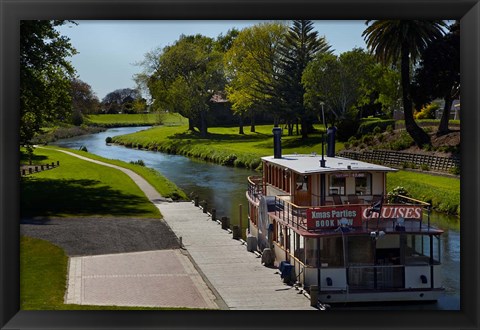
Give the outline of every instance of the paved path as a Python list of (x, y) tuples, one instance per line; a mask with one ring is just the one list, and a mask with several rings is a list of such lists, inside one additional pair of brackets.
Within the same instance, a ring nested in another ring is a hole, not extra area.
[[(147, 197), (158, 207), (167, 223), (178, 237), (182, 237), (183, 244), (188, 252), (181, 256), (176, 253), (184, 270), (178, 264), (170, 270), (164, 267), (165, 251), (145, 252), (141, 253), (72, 258), (70, 262), (67, 301), (82, 301), (80, 303), (102, 305), (107, 304), (148, 306), (153, 303), (180, 306), (172, 302), (180, 296), (185, 295), (191, 298), (182, 300), (182, 303), (204, 301), (199, 305), (212, 307), (215, 293), (217, 306), (223, 309), (265, 310), (314, 310), (305, 296), (291, 287), (284, 284), (280, 278), (277, 269), (264, 267), (255, 255), (246, 251), (246, 247), (221, 228), (219, 224), (190, 202), (169, 203), (144, 179), (130, 170), (77, 155), (67, 151), (61, 151), (88, 161), (118, 169), (130, 176), (145, 193)], [(166, 282), (174, 276), (175, 280), (167, 283), (180, 290), (158, 291), (156, 286)], [(187, 285), (181, 289), (188, 276), (198, 292)], [(204, 282), (196, 276), (197, 270), (211, 290), (205, 289)], [(145, 298), (151, 294), (157, 298), (153, 301)]]

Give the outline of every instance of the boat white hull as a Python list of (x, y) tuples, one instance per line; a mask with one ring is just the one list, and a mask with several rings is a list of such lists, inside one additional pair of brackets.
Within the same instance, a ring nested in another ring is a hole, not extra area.
[(348, 292), (321, 292), (318, 296), (319, 301), (323, 303), (349, 303), (372, 302), (385, 302), (422, 301), (426, 302), (439, 300), (440, 296), (444, 294), (444, 290), (440, 289), (434, 290), (425, 290), (403, 291), (373, 292)]

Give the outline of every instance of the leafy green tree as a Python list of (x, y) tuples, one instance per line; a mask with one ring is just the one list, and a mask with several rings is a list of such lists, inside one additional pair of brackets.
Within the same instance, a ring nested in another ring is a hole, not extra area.
[(83, 115), (94, 114), (98, 113), (100, 110), (100, 102), (98, 98), (93, 91), (90, 85), (77, 78), (76, 78), (71, 81), (71, 89), (70, 93), (72, 101), (72, 106), (73, 112), (77, 112)]
[(67, 37), (61, 36), (56, 27), (65, 24), (65, 20), (20, 20), (20, 143), (29, 145), (33, 136), (46, 124), (70, 118), (72, 108), (70, 91), (71, 87), (71, 81), (74, 77), (75, 71), (71, 64), (67, 59), (77, 53)]
[(163, 48), (158, 61), (158, 67), (148, 81), (149, 90), (154, 102), (154, 108), (169, 111), (176, 112), (189, 119), (189, 129), (198, 128), (202, 136), (206, 136), (208, 132), (207, 114), (211, 98), (215, 93), (224, 89), (225, 81), (223, 72), (222, 53), (214, 49), (215, 43), (213, 39), (201, 35), (189, 36), (182, 35), (174, 44)]
[[(290, 27), (285, 39), (280, 48), (281, 62), (278, 83), (276, 87), (278, 94), (284, 103), (286, 108), (286, 117), (290, 119), (293, 117), (300, 119), (302, 139), (307, 138), (312, 126), (312, 115), (304, 105), (304, 98), (305, 90), (302, 84), (302, 75), (309, 62), (319, 53), (331, 53), (330, 47), (324, 37), (319, 37), (317, 31), (314, 31), (313, 22), (308, 20), (294, 20), (292, 26)], [(291, 125), (288, 133), (291, 133)]]
[(373, 21), (367, 21), (368, 26), (362, 34), (370, 51), (383, 63), (396, 64), (400, 59), (403, 109), (406, 129), (419, 148), (431, 144), (430, 136), (417, 125), (413, 116), (413, 112), (412, 99), (410, 93), (410, 69), (411, 65), (416, 63), (422, 53), (430, 43), (439, 38), (443, 35), (443, 28), (446, 26), (444, 22), (439, 20), (428, 21), (420, 20), (377, 20)]
[(229, 49), (225, 54), (224, 59), (225, 72), (227, 83), (226, 90), (228, 99), (232, 105), (232, 109), (240, 118), (240, 133), (243, 133), (243, 118), (249, 116), (252, 122), (251, 131), (255, 131), (254, 119), (257, 112), (264, 111), (276, 112), (278, 108), (278, 100), (275, 88), (275, 81), (278, 70), (279, 56), (278, 49), (287, 32), (287, 27), (281, 23), (270, 22), (268, 23), (260, 23), (242, 30), (237, 36)]
[(134, 113), (134, 105), (135, 101), (142, 99), (140, 91), (138, 89), (126, 88), (122, 89), (118, 89), (114, 91), (107, 94), (102, 100), (102, 104), (105, 113), (112, 113), (112, 114), (121, 112), (126, 113)]
[(449, 132), (448, 124), (453, 101), (460, 96), (460, 24), (457, 22), (450, 26), (450, 32), (440, 39), (436, 40), (423, 52), (421, 62), (416, 70), (413, 82), (412, 95), (417, 106), (423, 106), (431, 102), (436, 98), (443, 98), (445, 102), (443, 111), (437, 134), (445, 134)]

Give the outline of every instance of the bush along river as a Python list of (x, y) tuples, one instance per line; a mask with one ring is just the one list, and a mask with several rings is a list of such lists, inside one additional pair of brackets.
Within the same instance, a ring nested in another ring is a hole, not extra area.
[[(112, 145), (107, 145), (105, 141), (107, 137), (132, 133), (149, 127), (124, 127), (109, 129), (100, 133), (80, 136), (56, 141), (52, 145), (78, 150), (82, 147), (87, 148), (88, 152), (107, 158), (121, 160), (127, 162), (143, 161), (145, 165), (158, 171), (168, 179), (173, 182), (188, 195), (192, 194), (198, 196), (200, 200), (208, 202), (208, 209), (215, 208), (217, 213), (217, 219), (227, 215), (231, 220), (231, 224), (238, 224), (240, 215), (239, 205), (242, 205), (242, 226), (244, 231), (247, 226), (247, 201), (245, 195), (247, 187), (247, 177), (256, 173), (252, 171), (241, 168), (228, 167), (193, 159), (178, 155), (171, 155), (159, 152), (126, 148), (122, 146)], [(446, 231), (442, 236), (442, 267), (445, 295), (435, 303), (425, 304), (419, 304), (365, 305), (341, 307), (336, 306), (336, 309), (369, 309), (416, 310), (420, 309), (431, 310), (460, 310), (460, 223), (459, 218), (433, 212), (431, 216), (431, 223)]]

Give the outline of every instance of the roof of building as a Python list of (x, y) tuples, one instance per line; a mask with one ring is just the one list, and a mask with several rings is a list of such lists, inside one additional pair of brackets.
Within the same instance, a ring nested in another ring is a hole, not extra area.
[(394, 172), (396, 169), (384, 166), (351, 159), (343, 157), (324, 157), (325, 161), (325, 167), (320, 166), (321, 155), (313, 154), (310, 155), (306, 154), (292, 154), (290, 155), (282, 155), (282, 158), (275, 158), (272, 156), (262, 157), (262, 160), (287, 168), (300, 174), (325, 173), (337, 172), (366, 171)]

